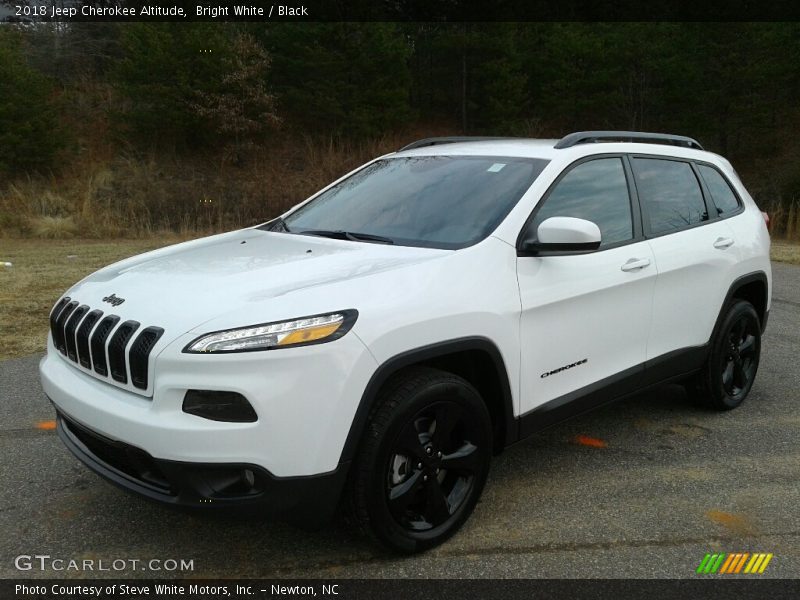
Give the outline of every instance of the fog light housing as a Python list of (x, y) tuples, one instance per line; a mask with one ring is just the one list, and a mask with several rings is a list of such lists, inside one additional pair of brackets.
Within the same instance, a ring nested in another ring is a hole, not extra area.
[(182, 407), (183, 412), (211, 420), (226, 422), (257, 422), (257, 416), (252, 406), (243, 395), (235, 392), (227, 391), (203, 390), (188, 390), (185, 395)]

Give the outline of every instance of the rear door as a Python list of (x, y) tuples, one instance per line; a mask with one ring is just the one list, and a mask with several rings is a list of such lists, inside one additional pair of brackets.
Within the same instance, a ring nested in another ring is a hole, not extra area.
[(690, 360), (705, 358), (701, 347), (708, 342), (730, 282), (731, 273), (738, 261), (735, 234), (713, 204), (696, 165), (691, 161), (655, 156), (632, 156), (630, 160), (632, 166), (642, 213), (644, 232), (654, 255), (658, 273), (653, 298), (653, 317), (647, 344), (647, 358), (655, 366), (664, 361), (672, 361), (684, 354), (688, 361), (685, 367), (686, 371), (699, 366)]

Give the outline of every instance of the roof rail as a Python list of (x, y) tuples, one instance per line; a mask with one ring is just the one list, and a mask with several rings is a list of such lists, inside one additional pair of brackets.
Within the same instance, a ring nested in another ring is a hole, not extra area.
[(425, 147), (453, 143), (472, 142), (515, 139), (517, 138), (503, 137), (457, 136), (452, 136), (448, 137), (435, 137), (422, 139), (414, 142), (403, 147), (397, 151), (403, 151)]
[(579, 144), (607, 141), (640, 142), (673, 145), (700, 150), (704, 149), (695, 139), (683, 136), (668, 134), (624, 131), (584, 131), (571, 133), (563, 137), (553, 148), (558, 149), (569, 148)]

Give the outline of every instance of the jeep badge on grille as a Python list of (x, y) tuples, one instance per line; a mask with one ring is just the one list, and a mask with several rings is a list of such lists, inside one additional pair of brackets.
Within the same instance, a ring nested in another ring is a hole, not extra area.
[(111, 295), (107, 296), (102, 299), (103, 302), (107, 302), (111, 304), (116, 307), (122, 304), (126, 300), (116, 296), (112, 293)]

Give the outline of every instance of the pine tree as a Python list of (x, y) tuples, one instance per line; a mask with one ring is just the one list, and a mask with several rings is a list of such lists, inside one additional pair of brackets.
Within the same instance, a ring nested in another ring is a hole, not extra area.
[(51, 167), (58, 151), (63, 147), (65, 140), (64, 132), (60, 129), (55, 99), (56, 91), (51, 81), (27, 64), (21, 48), (21, 39), (13, 29), (0, 27), (0, 173)]
[(231, 34), (234, 29), (207, 23), (194, 23), (177, 26), (169, 24), (131, 23), (124, 28), (120, 42), (122, 58), (113, 74), (117, 90), (124, 101), (115, 116), (124, 134), (149, 144), (181, 147), (194, 146), (210, 142), (216, 138), (217, 132), (208, 126), (208, 121), (193, 108), (200, 95), (224, 92), (222, 83), (232, 58)]
[(411, 81), (407, 62), (412, 51), (400, 28), (392, 23), (284, 23), (261, 32), (261, 36), (273, 59), (273, 65), (270, 78), (279, 101), (279, 109), (295, 127), (311, 131), (321, 131), (351, 137), (377, 135), (407, 122), (411, 116), (409, 97)]

